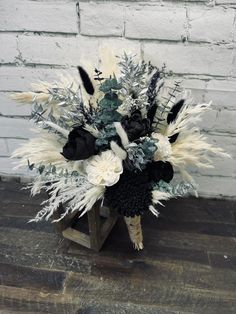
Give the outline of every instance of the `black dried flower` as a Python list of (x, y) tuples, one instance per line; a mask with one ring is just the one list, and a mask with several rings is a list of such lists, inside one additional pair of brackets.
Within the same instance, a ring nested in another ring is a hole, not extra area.
[(121, 123), (127, 134), (130, 141), (133, 141), (148, 134), (150, 130), (151, 126), (150, 120), (146, 118), (143, 119), (141, 114), (140, 110), (136, 110), (131, 114), (130, 118), (129, 116), (124, 116), (121, 121)]
[(158, 182), (161, 180), (165, 181), (165, 182), (169, 183), (173, 178), (174, 173), (172, 165), (167, 161), (156, 161), (158, 162), (153, 162), (148, 164), (147, 168), (149, 175), (150, 179), (156, 182)]
[(87, 131), (82, 128), (82, 126), (78, 126), (73, 129), (69, 134), (67, 142), (63, 148), (63, 152), (61, 153), (66, 159), (71, 160), (83, 160), (88, 158), (96, 153), (95, 148), (95, 144), (96, 138), (91, 134)]

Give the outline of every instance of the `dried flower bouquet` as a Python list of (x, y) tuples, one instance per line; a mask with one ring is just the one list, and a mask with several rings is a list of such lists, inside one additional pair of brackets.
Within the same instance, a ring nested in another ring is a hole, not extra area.
[[(223, 157), (229, 157), (222, 150), (207, 143), (205, 135), (201, 135), (196, 123), (200, 121), (200, 115), (210, 109), (210, 104), (194, 104), (188, 93), (182, 91), (178, 82), (166, 92), (165, 83), (165, 68), (159, 69), (143, 61), (135, 62), (135, 57), (124, 54), (113, 63), (109, 77), (101, 70), (95, 69), (94, 77), (89, 76), (84, 67), (78, 67), (78, 79), (63, 79), (55, 83), (42, 82), (34, 84), (31, 92), (18, 93), (13, 96), (15, 100), (33, 105), (31, 118), (37, 127), (37, 136), (15, 151), (13, 157), (21, 158), (19, 166), (27, 165), (32, 169), (36, 169), (37, 174), (31, 188), (33, 196), (45, 188), (49, 193), (49, 198), (33, 220), (38, 221), (51, 218), (60, 203), (66, 204), (65, 210), (60, 219), (75, 211), (85, 215), (99, 199), (105, 199), (109, 206), (124, 216), (132, 243), (136, 249), (143, 249), (143, 241), (140, 216), (149, 211), (158, 217), (158, 207), (163, 200), (184, 195), (190, 191), (196, 191), (196, 186), (186, 167), (191, 166), (208, 168), (213, 166), (208, 154), (216, 154)], [(176, 171), (180, 174), (181, 180), (175, 184), (171, 182)]]

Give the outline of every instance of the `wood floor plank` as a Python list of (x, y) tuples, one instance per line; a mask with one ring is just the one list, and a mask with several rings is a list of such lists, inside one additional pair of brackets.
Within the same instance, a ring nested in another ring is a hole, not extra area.
[[(236, 252), (235, 255), (223, 254), (208, 252), (210, 263), (211, 266), (214, 267), (226, 269), (230, 269), (234, 271), (236, 271)], [(235, 289), (236, 287), (236, 282), (235, 284)]]
[(8, 286), (19, 287), (23, 288), (36, 289), (43, 292), (59, 292), (63, 290), (63, 285), (67, 274), (63, 271), (58, 271), (42, 269), (17, 265), (2, 263), (0, 263), (0, 281), (2, 285)]
[(38, 205), (39, 204), (48, 197), (47, 196), (44, 192), (33, 197), (31, 197), (30, 192), (30, 190), (26, 189), (21, 189), (23, 188), (27, 186), (28, 185), (23, 185), (18, 183), (12, 182), (0, 182), (0, 198), (2, 202), (14, 204), (15, 203), (34, 204)]
[[(128, 302), (118, 302), (100, 299), (85, 297), (81, 298), (79, 294), (73, 296), (66, 294), (38, 293), (24, 289), (0, 286), (0, 314), (2, 309), (7, 311), (2, 314), (15, 314), (14, 309), (17, 309), (17, 313), (26, 314), (40, 313), (45, 314), (144, 314), (142, 313), (151, 314), (180, 314), (179, 310), (166, 306), (145, 305)], [(190, 312), (181, 311), (181, 314), (193, 314)], [(13, 312), (10, 310), (13, 309)]]
[(20, 313), (21, 312), (25, 314), (31, 313), (44, 314), (78, 314), (81, 308), (81, 301), (78, 296), (72, 298), (71, 296), (62, 294), (58, 294), (47, 292), (40, 292), (36, 290), (14, 287), (9, 287), (1, 285), (0, 288), (0, 309), (7, 309), (8, 311), (15, 310)]
[(54, 233), (55, 231), (54, 225), (52, 223), (44, 221), (38, 223), (30, 222), (28, 221), (30, 220), (24, 217), (11, 217), (7, 216), (9, 217), (0, 217), (0, 227), (11, 228), (23, 230), (30, 230), (35, 232), (39, 231), (44, 232)]
[(127, 228), (121, 218), (109, 236), (101, 252), (97, 253), (70, 242), (54, 232), (53, 224), (45, 222), (37, 224), (27, 224), (27, 220), (35, 215), (40, 208), (40, 202), (47, 197), (43, 194), (31, 199), (29, 191), (21, 190), (21, 185), (16, 182), (6, 183), (0, 182), (0, 271), (1, 275), (0, 298), (0, 314), (16, 313), (81, 314), (124, 314), (128, 313), (167, 314), (211, 314), (236, 313), (236, 305), (236, 201), (196, 199), (192, 198), (187, 199), (173, 200), (167, 203), (165, 208), (160, 209), (161, 214), (158, 220), (150, 214), (142, 219), (144, 242), (144, 250), (140, 252), (134, 250), (128, 236)]
[(172, 284), (160, 282), (155, 283), (148, 281), (145, 282), (135, 277), (129, 278), (117, 278), (114, 281), (113, 278), (106, 277), (84, 276), (77, 274), (73, 274), (67, 282), (65, 292), (71, 295), (80, 295), (82, 298), (91, 297), (102, 300), (108, 300), (116, 302), (130, 302), (135, 304), (164, 306), (174, 306), (176, 310), (181, 309), (184, 311), (190, 311), (198, 313), (234, 313), (236, 306), (235, 292), (230, 291), (224, 292), (216, 289), (212, 290), (194, 288), (176, 284)]
[(41, 208), (39, 203), (37, 201), (37, 204), (33, 204), (29, 202), (28, 204), (23, 201), (17, 201), (17, 198), (15, 203), (14, 203), (10, 201), (4, 202), (4, 200), (0, 200), (0, 216), (3, 217), (20, 217), (28, 219), (35, 217), (37, 213), (40, 209)]

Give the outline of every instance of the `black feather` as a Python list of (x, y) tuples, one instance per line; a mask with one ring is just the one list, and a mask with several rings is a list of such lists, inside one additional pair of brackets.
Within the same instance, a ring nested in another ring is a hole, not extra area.
[(167, 117), (167, 123), (169, 124), (175, 120), (179, 112), (183, 106), (185, 101), (182, 99), (174, 105), (171, 110)]
[(78, 70), (82, 81), (85, 89), (86, 91), (89, 95), (93, 95), (94, 93), (94, 88), (92, 83), (89, 77), (89, 76), (85, 70), (80, 66), (78, 66)]

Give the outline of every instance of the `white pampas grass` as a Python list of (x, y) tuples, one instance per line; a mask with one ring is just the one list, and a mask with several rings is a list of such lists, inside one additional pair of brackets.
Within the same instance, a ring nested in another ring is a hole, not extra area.
[(31, 104), (35, 101), (39, 103), (44, 103), (48, 101), (49, 99), (49, 94), (44, 92), (37, 93), (33, 92), (23, 92), (19, 93), (15, 93), (11, 95), (11, 98), (14, 100), (18, 101), (19, 103), (26, 104)]
[(209, 159), (209, 154), (215, 154), (220, 156), (224, 158), (226, 157), (230, 158), (230, 155), (224, 152), (221, 148), (215, 147), (207, 142), (205, 136), (196, 131), (190, 131), (189, 132), (181, 133), (178, 138), (176, 142), (172, 144), (172, 153), (168, 160), (173, 166), (180, 169), (184, 169), (186, 166), (190, 165), (198, 167), (207, 168), (213, 168), (212, 162), (210, 158)]
[(163, 204), (159, 201), (166, 200), (167, 200), (173, 197), (170, 193), (157, 190), (153, 190), (152, 193), (152, 200), (153, 204), (159, 204), (163, 206)]
[(156, 210), (152, 204), (151, 206), (150, 204), (149, 209), (152, 213), (154, 215), (157, 217), (159, 216), (159, 211), (157, 209)]
[(177, 133), (179, 133), (188, 130), (191, 125), (195, 124), (200, 121), (201, 121), (201, 114), (207, 110), (209, 110), (211, 105), (211, 102), (207, 104), (206, 103), (202, 104), (194, 105), (190, 104), (186, 104), (182, 107), (174, 121), (168, 125), (165, 131), (165, 135), (169, 137)]
[[(152, 193), (152, 203), (156, 205), (157, 204), (164, 206), (161, 201), (163, 200), (167, 200), (173, 197), (170, 193), (157, 190), (153, 190)], [(149, 209), (152, 213), (153, 214), (157, 217), (159, 216), (159, 213), (157, 209), (152, 205), (151, 206), (150, 204)]]
[(21, 147), (15, 150), (11, 157), (12, 158), (21, 158), (18, 163), (18, 167), (25, 166), (30, 162), (30, 164), (41, 165), (47, 165), (51, 164), (52, 165), (59, 166), (62, 168), (68, 168), (68, 164), (65, 159), (60, 153), (61, 150), (66, 141), (61, 140), (61, 138), (56, 134), (47, 132), (40, 130), (40, 137), (32, 139)]

